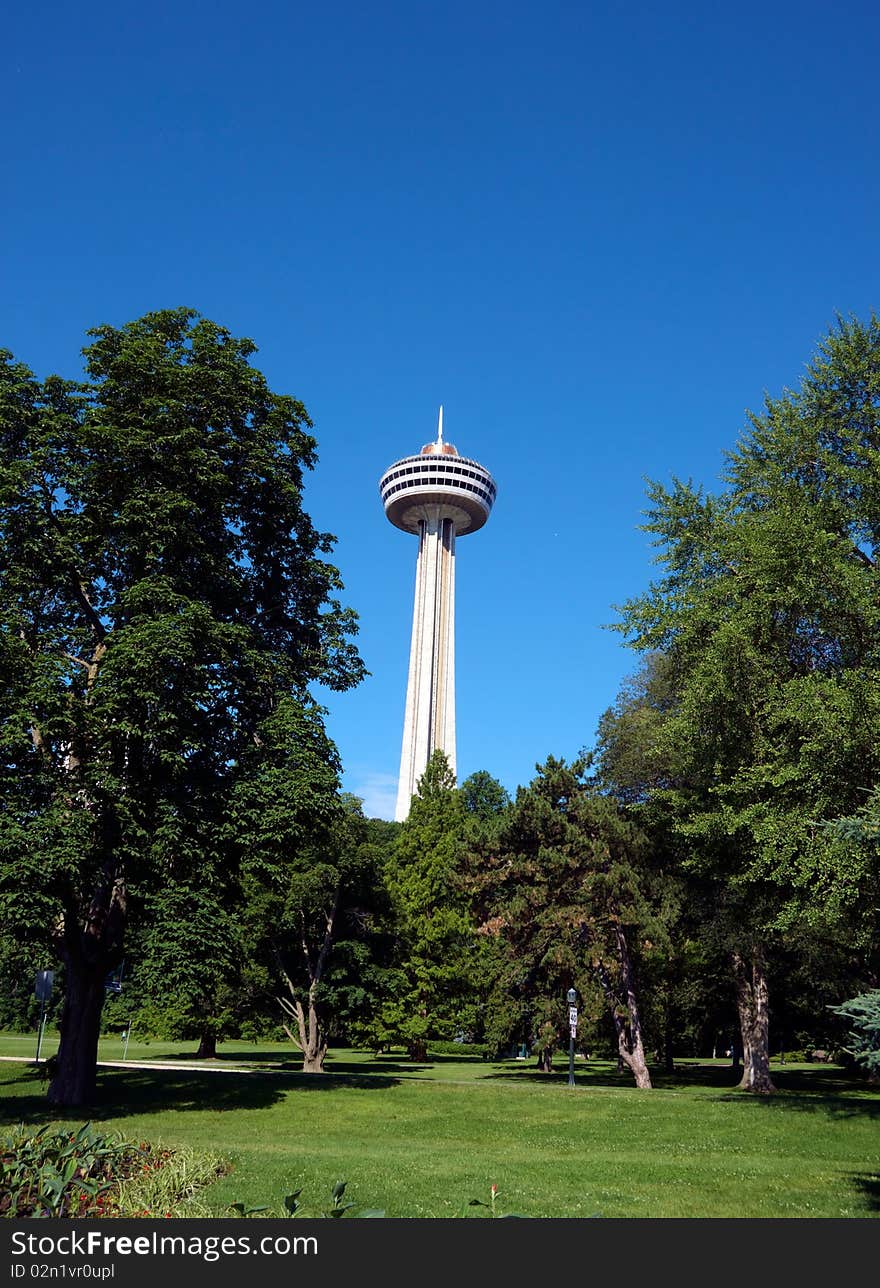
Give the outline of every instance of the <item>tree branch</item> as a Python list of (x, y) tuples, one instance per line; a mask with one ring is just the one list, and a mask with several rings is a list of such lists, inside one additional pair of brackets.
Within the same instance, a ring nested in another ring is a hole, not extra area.
[(90, 663), (72, 654), (66, 652), (62, 654), (65, 659), (75, 663), (85, 668), (87, 671), (90, 670)]

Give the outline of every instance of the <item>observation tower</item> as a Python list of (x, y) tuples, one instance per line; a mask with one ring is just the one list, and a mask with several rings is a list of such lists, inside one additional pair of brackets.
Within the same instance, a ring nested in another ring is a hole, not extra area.
[(379, 487), (386, 515), (392, 525), (419, 538), (411, 646), (399, 782), (395, 818), (400, 822), (408, 817), (412, 797), (432, 751), (442, 749), (455, 773), (454, 596), (455, 538), (476, 531), (486, 523), (496, 496), (496, 486), (490, 473), (476, 461), (460, 456), (455, 447), (443, 439), (443, 410), (441, 405), (436, 441), (423, 446), (419, 454), (396, 461), (382, 476)]

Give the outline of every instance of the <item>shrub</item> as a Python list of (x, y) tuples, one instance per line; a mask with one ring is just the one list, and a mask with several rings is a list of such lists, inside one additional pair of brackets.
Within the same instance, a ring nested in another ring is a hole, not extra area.
[(87, 1123), (77, 1131), (43, 1128), (35, 1132), (20, 1126), (0, 1144), (0, 1217), (117, 1217), (184, 1215), (177, 1209), (186, 1206), (185, 1215), (204, 1215), (190, 1206), (194, 1193), (229, 1168), (219, 1156), (196, 1154), (188, 1148), (174, 1151), (144, 1141), (138, 1145), (115, 1134), (100, 1133)]
[(0, 1217), (69, 1217), (99, 1214), (119, 1177), (148, 1165), (148, 1150), (125, 1141), (120, 1136), (99, 1133), (88, 1123), (75, 1132), (45, 1127), (35, 1132), (20, 1126), (0, 1144)]
[(494, 1056), (494, 1047), (485, 1043), (460, 1042), (452, 1041), (438, 1041), (428, 1041), (428, 1048), (429, 1054), (446, 1055), (452, 1055), (464, 1057), (471, 1056), (490, 1057)]
[(105, 1215), (122, 1217), (171, 1216), (190, 1217), (207, 1216), (213, 1214), (199, 1205), (195, 1199), (199, 1191), (229, 1170), (229, 1163), (217, 1154), (198, 1153), (187, 1146), (170, 1151), (160, 1150), (162, 1161), (159, 1167), (146, 1166), (120, 1181), (112, 1196)]

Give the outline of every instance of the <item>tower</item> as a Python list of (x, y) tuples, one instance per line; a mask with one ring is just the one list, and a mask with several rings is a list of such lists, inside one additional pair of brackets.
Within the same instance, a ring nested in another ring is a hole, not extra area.
[(442, 749), (455, 773), (454, 583), (456, 537), (476, 531), (486, 523), (497, 493), (492, 475), (478, 462), (460, 456), (453, 445), (443, 440), (443, 411), (440, 407), (437, 440), (424, 446), (419, 454), (396, 461), (381, 478), (379, 487), (387, 518), (397, 527), (419, 538), (409, 669), (399, 781), (395, 817), (400, 822), (408, 816), (411, 800), (432, 751)]

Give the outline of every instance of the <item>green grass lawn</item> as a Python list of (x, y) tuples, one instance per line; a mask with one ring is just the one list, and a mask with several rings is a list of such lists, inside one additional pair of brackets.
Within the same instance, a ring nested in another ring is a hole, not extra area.
[[(250, 1073), (214, 1074), (199, 1068), (190, 1047), (167, 1043), (132, 1045), (129, 1060), (186, 1061), (192, 1071), (106, 1070), (99, 1075), (100, 1100), (91, 1117), (132, 1137), (217, 1151), (232, 1161), (233, 1170), (201, 1195), (218, 1216), (234, 1201), (280, 1208), (281, 1196), (300, 1186), (308, 1208), (324, 1206), (332, 1184), (345, 1178), (349, 1197), (359, 1206), (384, 1208), (388, 1216), (443, 1217), (475, 1214), (470, 1198), (488, 1199), (491, 1184), (499, 1186), (499, 1209), (534, 1216), (864, 1217), (880, 1215), (880, 1092), (830, 1066), (773, 1066), (780, 1094), (765, 1100), (735, 1092), (727, 1065), (686, 1064), (652, 1092), (638, 1092), (606, 1062), (577, 1063), (577, 1088), (568, 1089), (565, 1060), (549, 1078), (520, 1062), (495, 1063), (445, 1056), (415, 1066), (402, 1057), (338, 1050), (327, 1063), (331, 1076), (301, 1076), (290, 1045), (224, 1043), (217, 1065), (253, 1067)], [(0, 1116), (5, 1123), (52, 1121), (38, 1074), (24, 1066), (0, 1062)], [(2, 1035), (0, 1055), (34, 1055), (34, 1039)], [(121, 1059), (122, 1043), (118, 1038), (102, 1040), (101, 1059)]]

